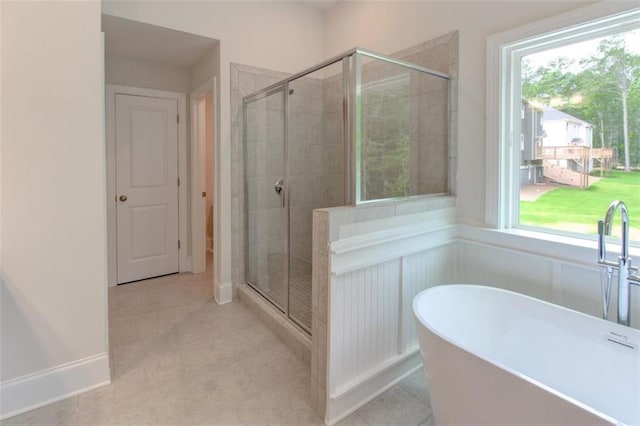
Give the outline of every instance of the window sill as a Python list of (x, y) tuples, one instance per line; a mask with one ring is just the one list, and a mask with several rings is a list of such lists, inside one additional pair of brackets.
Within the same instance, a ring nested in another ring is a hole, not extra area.
[[(597, 267), (597, 239), (581, 238), (525, 229), (497, 229), (483, 228), (464, 225), (459, 225), (458, 238), (484, 244), (498, 246), (508, 249), (521, 251), (545, 257), (551, 257), (569, 262)], [(620, 252), (620, 244), (610, 240), (607, 244), (608, 259), (612, 260), (616, 259)], [(640, 259), (640, 247), (630, 245), (629, 254), (631, 258)]]

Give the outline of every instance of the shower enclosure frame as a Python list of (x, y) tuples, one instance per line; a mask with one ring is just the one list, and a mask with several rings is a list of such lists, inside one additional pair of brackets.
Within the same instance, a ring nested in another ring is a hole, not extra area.
[[(247, 139), (247, 104), (258, 101), (279, 92), (282, 93), (283, 106), (282, 113), (283, 127), (284, 161), (282, 185), (285, 230), (283, 270), (287, 272), (286, 285), (282, 306), (258, 286), (248, 280), (249, 257), (245, 255), (245, 271), (246, 283), (277, 308), (289, 319), (309, 334), (311, 334), (311, 329), (290, 316), (289, 296), (290, 238), (289, 171), (288, 150), (289, 98), (290, 83), (329, 66), (342, 62), (343, 114), (344, 174), (344, 205), (355, 206), (359, 204), (389, 200), (394, 198), (371, 200), (361, 200), (361, 182), (362, 92), (362, 83), (361, 72), (363, 64), (360, 55), (451, 81), (448, 74), (359, 47), (351, 49), (243, 97), (242, 107), (243, 111), (243, 136), (245, 172), (244, 205), (248, 209), (248, 182), (246, 178), (248, 149), (246, 149)], [(245, 248), (249, 248), (249, 214), (245, 218)], [(353, 56), (353, 67), (350, 61)]]

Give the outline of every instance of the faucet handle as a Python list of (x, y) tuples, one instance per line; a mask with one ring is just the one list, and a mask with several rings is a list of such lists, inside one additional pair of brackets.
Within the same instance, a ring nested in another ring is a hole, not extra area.
[(628, 269), (628, 274), (627, 279), (629, 284), (634, 285), (640, 286), (640, 275), (638, 272), (638, 267), (634, 266), (632, 266), (632, 259), (630, 258), (629, 257), (627, 265)]

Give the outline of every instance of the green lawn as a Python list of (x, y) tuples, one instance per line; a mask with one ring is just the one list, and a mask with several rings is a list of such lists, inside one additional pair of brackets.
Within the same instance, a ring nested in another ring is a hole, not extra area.
[[(597, 221), (603, 217), (611, 201), (618, 199), (624, 201), (628, 208), (629, 214), (631, 240), (640, 241), (640, 173), (613, 171), (610, 176), (603, 178), (586, 189), (582, 189), (570, 187), (561, 187), (543, 194), (534, 202), (520, 201), (520, 223), (539, 227), (543, 227), (568, 231), (597, 234)], [(614, 229), (614, 235), (618, 234), (619, 224)], [(616, 224), (619, 223), (619, 213), (616, 213)]]

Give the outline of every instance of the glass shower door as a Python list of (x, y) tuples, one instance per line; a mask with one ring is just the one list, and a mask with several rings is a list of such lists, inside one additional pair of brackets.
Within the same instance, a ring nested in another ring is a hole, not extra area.
[(343, 62), (340, 61), (293, 80), (288, 83), (287, 152), (288, 188), (289, 194), (288, 205), (290, 218), (289, 235), (289, 287), (288, 316), (301, 327), (311, 333), (312, 323), (312, 218), (314, 209), (345, 205), (344, 164), (345, 160), (343, 139), (344, 133), (344, 123), (343, 104), (345, 94), (343, 80)]
[(287, 312), (288, 300), (288, 243), (287, 232), (288, 214), (285, 197), (286, 192), (285, 183), (285, 107), (283, 86), (245, 101), (244, 115), (245, 147), (245, 170), (247, 228), (246, 251), (246, 277), (249, 284), (283, 311)]

